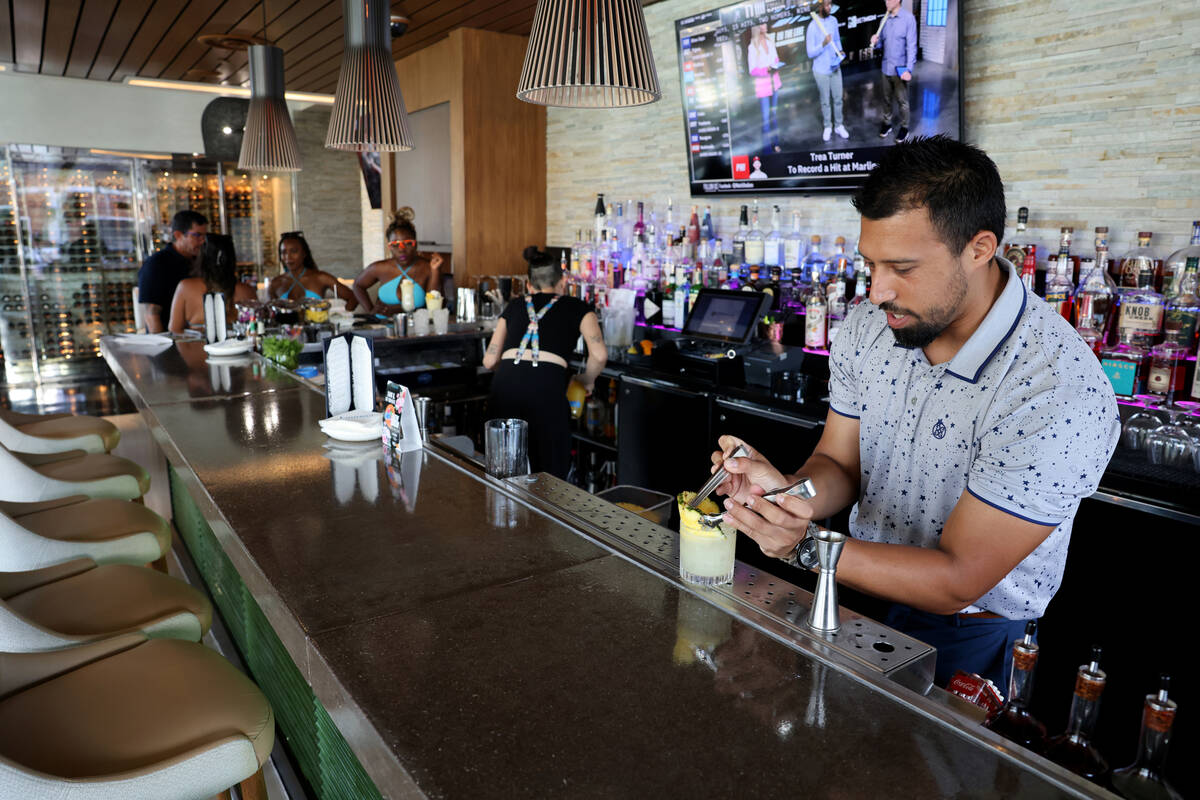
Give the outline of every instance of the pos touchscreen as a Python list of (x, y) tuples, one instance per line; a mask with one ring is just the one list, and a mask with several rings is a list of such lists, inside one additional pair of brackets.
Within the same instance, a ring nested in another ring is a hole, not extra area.
[(682, 332), (683, 336), (737, 345), (747, 343), (758, 320), (766, 295), (758, 292), (733, 290), (702, 289), (698, 295), (686, 319)]

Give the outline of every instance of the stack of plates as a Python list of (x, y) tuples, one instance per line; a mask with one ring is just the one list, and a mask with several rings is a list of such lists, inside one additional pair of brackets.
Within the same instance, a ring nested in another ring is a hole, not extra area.
[(249, 352), (252, 348), (252, 344), (249, 340), (227, 339), (225, 341), (204, 345), (204, 349), (210, 356), (219, 357), (223, 357), (240, 355)]
[(378, 412), (366, 412), (352, 411), (318, 421), (322, 431), (329, 437), (344, 441), (359, 442), (382, 438), (382, 414)]

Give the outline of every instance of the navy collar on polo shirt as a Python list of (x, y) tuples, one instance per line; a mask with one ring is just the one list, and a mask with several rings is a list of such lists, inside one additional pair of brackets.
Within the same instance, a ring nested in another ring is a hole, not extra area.
[(979, 326), (948, 363), (945, 374), (970, 383), (977, 383), (983, 370), (1015, 330), (1025, 309), (1026, 293), (1013, 264), (997, 255), (996, 260), (1001, 268), (1007, 271), (1008, 279), (1004, 288)]

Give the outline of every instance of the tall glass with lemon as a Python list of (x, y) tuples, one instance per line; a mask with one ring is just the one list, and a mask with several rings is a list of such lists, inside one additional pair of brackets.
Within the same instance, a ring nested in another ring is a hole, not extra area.
[(686, 507), (695, 494), (691, 492), (684, 492), (677, 497), (680, 514), (680, 554), (679, 561), (680, 577), (691, 583), (712, 586), (731, 583), (733, 579), (737, 530), (724, 522), (712, 526), (706, 525), (700, 518), (702, 514), (715, 514), (720, 509), (712, 499), (705, 499), (696, 510)]

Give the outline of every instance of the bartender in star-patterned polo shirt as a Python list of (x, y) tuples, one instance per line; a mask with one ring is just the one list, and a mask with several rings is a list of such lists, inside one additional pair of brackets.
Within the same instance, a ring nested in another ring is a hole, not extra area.
[(1073, 520), (1081, 499), (1094, 492), (1119, 437), (1120, 423), (1113, 391), (1097, 360), (1067, 321), (1023, 286), (1013, 265), (996, 254), (1005, 219), (1003, 185), (995, 164), (978, 148), (938, 136), (913, 140), (890, 149), (852, 201), (862, 217), (859, 249), (872, 268), (871, 302), (854, 307), (830, 349), (830, 409), (819, 444), (795, 474), (812, 479), (818, 495), (811, 502), (785, 495), (777, 506), (758, 498), (763, 492), (792, 482), (748, 444), (750, 457), (724, 460), (741, 440), (723, 435), (712, 463), (725, 465), (731, 477), (716, 490), (726, 497), (726, 520), (754, 539), (765, 554), (812, 569), (815, 562), (808, 521), (829, 517), (851, 504), (849, 536), (837, 569), (839, 582), (893, 603), (885, 623), (938, 648), (936, 682), (943, 687), (958, 669), (979, 674), (1004, 687), (1013, 645), (1028, 620), (1040, 618), (1061, 582)]

